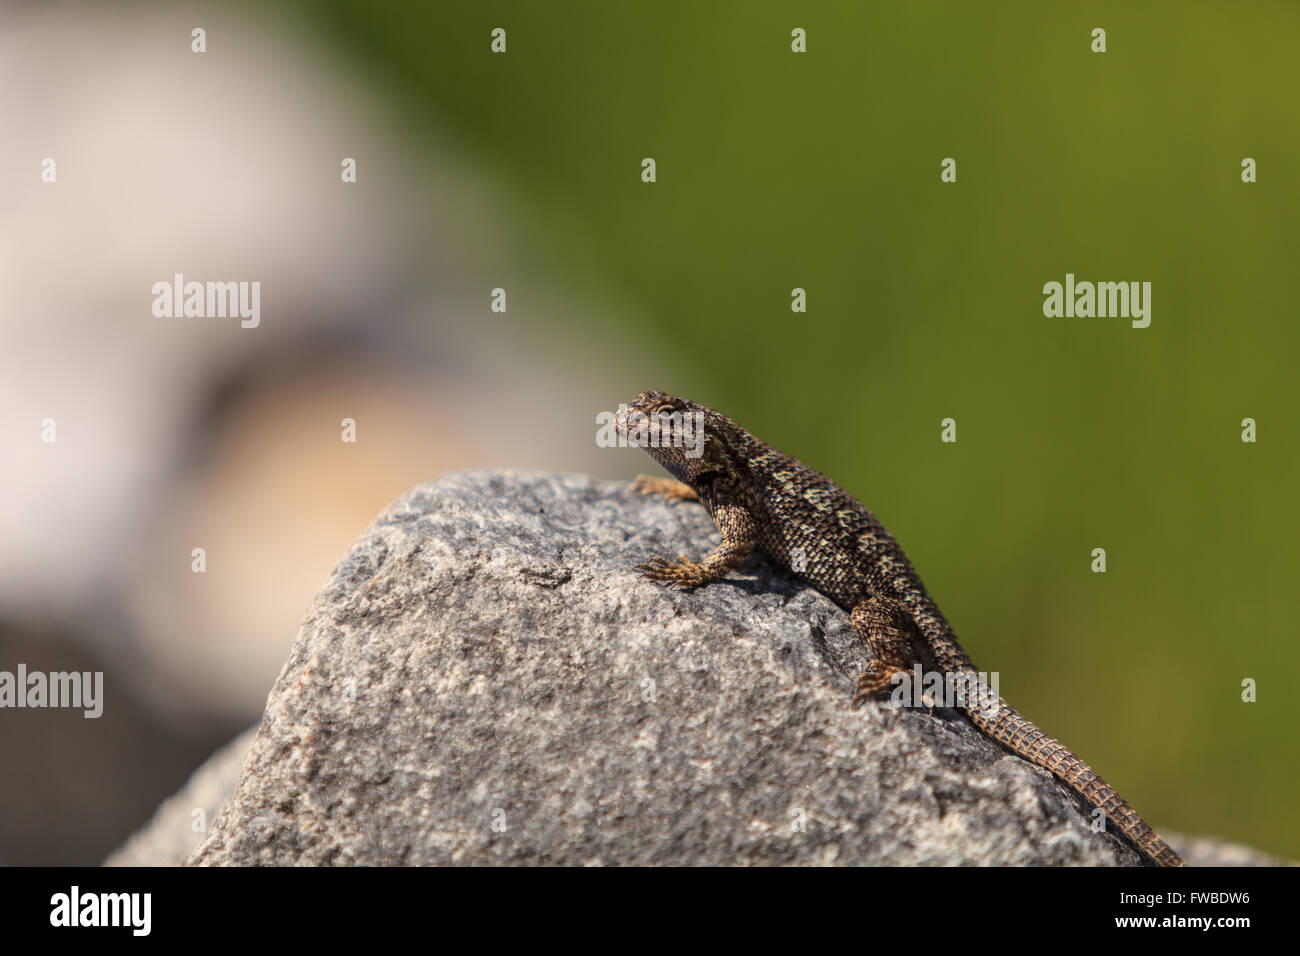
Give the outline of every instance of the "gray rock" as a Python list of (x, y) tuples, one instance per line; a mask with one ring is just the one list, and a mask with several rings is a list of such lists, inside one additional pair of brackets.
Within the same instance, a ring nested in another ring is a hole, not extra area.
[(1189, 866), (1222, 867), (1297, 866), (1295, 862), (1269, 855), (1246, 845), (1208, 836), (1193, 836), (1172, 832), (1162, 831), (1161, 835)]
[(133, 835), (104, 861), (104, 866), (178, 866), (199, 846), (206, 834), (203, 830), (195, 831), (195, 810), (202, 810), (205, 826), (211, 824), (235, 789), (245, 757), (253, 741), (256, 728), (251, 728), (220, 749), (196, 771), (179, 791), (161, 804), (150, 821)]
[(309, 610), (272, 693), (234, 794), (189, 864), (1137, 864), (1141, 857), (1121, 838), (1089, 830), (1088, 807), (1050, 775), (995, 745), (953, 711), (848, 706), (851, 682), (869, 654), (838, 607), (755, 556), (725, 581), (694, 592), (673, 591), (638, 577), (631, 566), (654, 555), (701, 555), (719, 539), (706, 513), (694, 504), (671, 506), (633, 494), (627, 484), (548, 472), (455, 473), (410, 491), (386, 510), (343, 559)]

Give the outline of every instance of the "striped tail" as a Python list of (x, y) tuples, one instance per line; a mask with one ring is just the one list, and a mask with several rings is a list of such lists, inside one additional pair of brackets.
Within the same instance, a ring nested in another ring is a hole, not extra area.
[(1171, 867), (1185, 866), (1184, 862), (1094, 770), (1062, 744), (1047, 735), (998, 697), (990, 695), (984, 701), (960, 708), (978, 728), (1017, 754), (1052, 773), (1102, 811), (1126, 835), (1159, 865)]

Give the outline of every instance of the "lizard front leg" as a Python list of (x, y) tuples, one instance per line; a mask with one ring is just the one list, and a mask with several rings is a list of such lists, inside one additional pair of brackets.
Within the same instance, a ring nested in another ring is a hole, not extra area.
[(753, 550), (757, 541), (756, 527), (751, 516), (742, 506), (729, 502), (714, 502), (712, 510), (713, 518), (722, 535), (722, 543), (701, 562), (693, 562), (683, 556), (675, 563), (658, 557), (636, 568), (645, 576), (652, 580), (669, 582), (684, 587), (696, 587), (719, 580), (732, 570), (740, 566)]
[(911, 670), (920, 659), (915, 644), (918, 633), (909, 612), (902, 603), (881, 597), (872, 597), (854, 606), (850, 615), (854, 628), (868, 643), (876, 659), (870, 662), (859, 677), (851, 706), (856, 710), (870, 697), (891, 687), (895, 673)]
[(639, 475), (632, 484), (632, 491), (649, 496), (661, 495), (667, 503), (671, 504), (682, 501), (698, 501), (699, 497), (697, 492), (687, 484), (668, 478)]

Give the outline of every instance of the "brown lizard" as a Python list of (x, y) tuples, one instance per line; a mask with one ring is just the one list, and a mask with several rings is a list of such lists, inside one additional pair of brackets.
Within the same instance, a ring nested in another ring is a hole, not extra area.
[[(644, 392), (616, 415), (615, 428), (632, 443), (644, 447), (676, 480), (640, 477), (634, 488), (675, 501), (699, 500), (707, 509), (721, 534), (722, 544), (700, 561), (655, 558), (637, 568), (646, 578), (689, 588), (715, 582), (742, 564), (755, 548), (848, 611), (854, 629), (867, 641), (875, 658), (858, 678), (853, 708), (895, 685), (895, 675), (911, 671), (918, 663), (926, 670), (973, 681), (977, 671), (896, 540), (866, 507), (823, 474), (762, 442), (737, 423), (710, 408), (657, 391)], [(1011, 708), (1003, 699), (986, 691), (970, 694), (956, 706), (977, 727), (1013, 752), (1048, 770), (1100, 810), (1154, 862), (1164, 866), (1183, 866), (1183, 861), (1084, 761)]]

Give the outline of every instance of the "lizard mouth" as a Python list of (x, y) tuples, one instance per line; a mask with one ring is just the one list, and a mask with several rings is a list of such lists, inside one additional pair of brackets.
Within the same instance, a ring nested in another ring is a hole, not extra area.
[(655, 434), (659, 431), (656, 422), (641, 409), (634, 406), (621, 406), (614, 416), (614, 427), (622, 435), (626, 437), (635, 430), (640, 430), (648, 434)]

